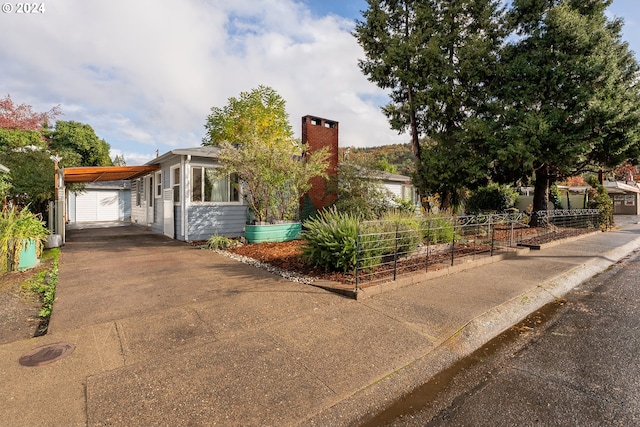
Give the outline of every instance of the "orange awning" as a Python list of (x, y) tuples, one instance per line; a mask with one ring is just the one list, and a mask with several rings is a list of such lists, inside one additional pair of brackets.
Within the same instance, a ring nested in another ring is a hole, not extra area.
[(102, 181), (113, 181), (134, 179), (160, 169), (159, 165), (147, 165), (143, 166), (111, 166), (89, 167), (72, 167), (61, 169), (64, 174), (64, 183), (84, 183)]

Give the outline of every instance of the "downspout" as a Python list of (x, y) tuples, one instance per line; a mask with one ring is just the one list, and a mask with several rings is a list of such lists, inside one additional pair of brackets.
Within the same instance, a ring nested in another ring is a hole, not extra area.
[[(182, 198), (183, 202), (182, 204), (183, 214), (183, 233), (185, 241), (189, 241), (188, 211), (188, 203), (189, 203), (187, 187), (190, 185), (189, 179), (190, 171), (186, 169), (190, 168), (191, 155), (186, 155), (186, 161), (182, 164), (184, 165), (181, 169), (183, 174), (182, 179), (183, 185), (181, 185)], [(185, 159), (184, 155), (182, 158)]]

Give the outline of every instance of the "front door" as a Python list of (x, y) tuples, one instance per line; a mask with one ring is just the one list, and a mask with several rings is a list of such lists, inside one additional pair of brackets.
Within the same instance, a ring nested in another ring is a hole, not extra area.
[(173, 193), (173, 189), (163, 189), (163, 234), (171, 238), (175, 238), (174, 219), (174, 208)]
[(151, 224), (155, 223), (154, 195), (153, 175), (145, 178), (145, 193), (147, 196), (147, 209), (146, 207), (147, 215), (147, 224)]

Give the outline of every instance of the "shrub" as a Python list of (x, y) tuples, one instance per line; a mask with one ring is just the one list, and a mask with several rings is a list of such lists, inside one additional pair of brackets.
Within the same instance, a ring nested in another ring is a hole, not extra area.
[(26, 206), (20, 211), (16, 208), (0, 213), (0, 272), (5, 271), (11, 271), (18, 268), (19, 262), (19, 255), (23, 248), (25, 240), (31, 239), (34, 240), (37, 246), (37, 253), (39, 257), (42, 250), (43, 243), (49, 234), (49, 231), (45, 227), (43, 222), (38, 215), (31, 213)]
[(420, 221), (413, 215), (399, 211), (387, 213), (382, 219), (386, 222), (387, 232), (392, 233), (397, 240), (397, 249), (385, 252), (385, 255), (393, 254), (395, 252), (402, 254), (411, 253), (422, 243), (423, 237), (420, 229), (421, 227)]
[(356, 243), (358, 232), (359, 218), (349, 213), (340, 213), (333, 207), (318, 213), (304, 222), (304, 229), (300, 236), (304, 241), (302, 258), (310, 264), (332, 271), (352, 271), (356, 264), (357, 250)]
[(427, 217), (422, 221), (421, 228), (424, 240), (429, 242), (430, 244), (445, 243), (451, 243), (456, 237), (455, 223), (452, 217), (439, 215), (433, 215)]
[(217, 234), (210, 237), (207, 241), (206, 248), (213, 250), (219, 250), (236, 247), (239, 243), (238, 241), (224, 236), (218, 236)]
[(605, 187), (597, 181), (596, 176), (591, 176), (588, 180), (589, 185), (595, 189), (591, 191), (588, 207), (592, 209), (599, 209), (599, 224), (601, 230), (605, 230), (613, 226), (614, 221), (613, 212), (613, 203)]

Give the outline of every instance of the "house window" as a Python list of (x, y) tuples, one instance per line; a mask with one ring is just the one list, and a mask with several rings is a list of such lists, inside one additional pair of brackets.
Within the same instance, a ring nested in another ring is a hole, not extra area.
[(135, 201), (136, 206), (141, 206), (141, 187), (142, 187), (140, 178), (135, 181), (135, 189), (136, 203)]
[(161, 198), (162, 196), (162, 173), (158, 171), (155, 175), (155, 197), (157, 198)]
[(180, 169), (181, 168), (177, 167), (172, 169), (171, 176), (171, 183), (173, 190), (173, 197), (174, 203), (180, 203)]
[(220, 178), (216, 178), (214, 168), (198, 167), (192, 167), (192, 177), (191, 200), (194, 202), (239, 202), (238, 182), (237, 175), (233, 174)]
[(153, 201), (154, 197), (153, 193), (154, 189), (153, 179), (153, 175), (152, 175), (148, 177), (148, 196), (149, 194), (148, 201), (148, 205), (149, 207), (153, 207)]

